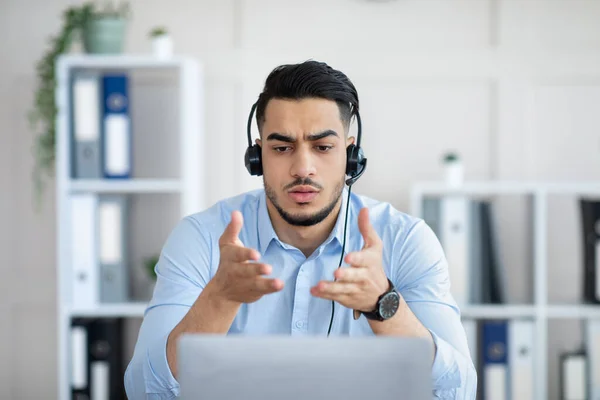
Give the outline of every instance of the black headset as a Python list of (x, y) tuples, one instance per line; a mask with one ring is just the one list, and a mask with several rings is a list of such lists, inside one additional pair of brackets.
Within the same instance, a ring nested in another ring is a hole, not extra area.
[[(347, 154), (346, 173), (350, 178), (346, 179), (346, 184), (350, 186), (355, 183), (364, 172), (366, 168), (367, 160), (361, 147), (360, 147), (362, 131), (361, 120), (358, 110), (356, 110), (357, 130), (358, 128), (356, 144), (352, 144), (347, 147)], [(245, 153), (244, 159), (246, 168), (251, 175), (261, 176), (263, 173), (262, 165), (261, 148), (258, 144), (252, 144), (251, 133), (252, 119), (258, 103), (258, 102), (252, 106), (248, 120), (247, 127), (247, 131), (248, 147)]]
[[(340, 268), (342, 263), (345, 249), (346, 239), (346, 232), (350, 197), (352, 185), (357, 181), (364, 172), (366, 168), (367, 160), (361, 147), (360, 147), (362, 131), (361, 119), (357, 108), (356, 110), (357, 130), (357, 139), (356, 144), (352, 144), (347, 147), (347, 152), (346, 175), (351, 176), (345, 182), (349, 187), (345, 216), (343, 240), (341, 255), (339, 262), (338, 268)], [(245, 153), (245, 165), (249, 173), (253, 175), (259, 176), (263, 174), (261, 153), (261, 147), (256, 144), (252, 145), (251, 133), (252, 119), (258, 103), (257, 102), (252, 106), (248, 120), (247, 129), (248, 147)], [(330, 335), (334, 317), (335, 303), (336, 302), (332, 301), (332, 309), (327, 336)]]

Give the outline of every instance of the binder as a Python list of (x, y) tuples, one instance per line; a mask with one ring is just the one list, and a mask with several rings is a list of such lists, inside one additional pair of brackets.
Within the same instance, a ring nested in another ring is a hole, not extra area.
[(482, 240), (483, 236), (481, 202), (476, 200), (470, 200), (469, 205), (469, 238), (469, 259), (470, 265), (468, 269), (469, 277), (470, 281), (469, 285), (470, 299), (473, 304), (479, 304), (483, 303), (488, 293), (487, 288), (484, 288), (484, 278), (483, 271), (485, 266)]
[(589, 378), (588, 382), (590, 397), (591, 400), (600, 400), (600, 320), (590, 319), (585, 322), (584, 328), (587, 358), (588, 364)]
[(99, 283), (100, 301), (104, 303), (115, 303), (128, 301), (129, 293), (127, 237), (128, 237), (127, 226), (129, 207), (127, 195), (102, 195), (99, 200), (98, 215), (99, 265), (100, 272)]
[(452, 293), (458, 303), (463, 305), (469, 303), (469, 278), (468, 274), (469, 270), (469, 201), (466, 197), (460, 196), (448, 196), (441, 199), (440, 210), (441, 215), (440, 224), (441, 237), (443, 240), (444, 249), (448, 265)]
[(561, 400), (577, 400), (588, 399), (588, 394), (586, 382), (587, 370), (587, 358), (584, 352), (564, 352), (559, 356), (560, 368), (560, 374), (559, 383)]
[(470, 297), (469, 273), (470, 269), (469, 240), (469, 199), (462, 196), (449, 196), (447, 197), (425, 199), (423, 206), (423, 218), (437, 236), (443, 249), (448, 265), (451, 288), (451, 293), (459, 305), (468, 304)]
[(509, 379), (510, 384), (511, 400), (529, 400), (535, 398), (533, 386), (534, 382), (534, 353), (535, 349), (534, 342), (535, 335), (533, 321), (518, 319), (514, 319), (509, 321), (509, 334), (508, 341), (509, 347), (508, 360), (510, 376)]
[(96, 236), (97, 220), (96, 216), (97, 208), (97, 197), (92, 194), (73, 194), (70, 199), (71, 207), (70, 223), (71, 227), (72, 243), (70, 247), (71, 251), (72, 275), (72, 305), (77, 308), (87, 308), (95, 306), (99, 301), (99, 285)]
[(77, 72), (73, 74), (71, 89), (72, 114), (71, 119), (72, 135), (72, 177), (77, 178), (85, 178), (92, 179), (101, 177), (101, 150), (100, 146), (101, 136), (101, 122), (100, 118), (101, 106), (101, 83), (99, 74), (91, 72)]
[(90, 399), (89, 381), (88, 360), (88, 332), (89, 324), (84, 320), (76, 319), (71, 322), (70, 339), (71, 354), (70, 367), (70, 372), (71, 378), (70, 382), (72, 399)]
[(109, 392), (111, 384), (110, 375), (110, 364), (106, 361), (93, 361), (90, 365), (91, 387), (91, 399), (96, 400), (111, 400)]
[(103, 174), (105, 178), (130, 178), (132, 171), (132, 142), (128, 77), (126, 74), (108, 74), (103, 77), (103, 102), (102, 131), (103, 151), (102, 160)]
[(582, 235), (584, 271), (582, 275), (583, 279), (583, 293), (584, 301), (590, 303), (600, 303), (600, 201), (590, 199), (580, 198), (580, 206), (582, 226)]
[(471, 199), (465, 196), (445, 196), (441, 198), (425, 198), (423, 202), (423, 218), (437, 236), (443, 248), (448, 264), (451, 286), (451, 293), (460, 305), (471, 303), (476, 304), (500, 304), (506, 301), (504, 270), (499, 255), (491, 201)]
[(107, 399), (114, 400), (121, 400), (126, 398), (124, 387), (124, 359), (123, 332), (124, 326), (122, 318), (100, 318), (95, 320), (91, 323), (90, 334), (89, 353), (90, 387), (91, 398), (101, 400)]
[(482, 325), (482, 329), (483, 387), (484, 399), (489, 400), (504, 400), (508, 399), (509, 393), (508, 348), (509, 344), (508, 342), (507, 321), (485, 321)]
[(505, 283), (504, 269), (499, 256), (497, 239), (493, 214), (493, 208), (491, 202), (487, 201), (481, 201), (480, 207), (481, 239), (480, 237), (481, 249), (481, 262), (482, 268), (481, 273), (482, 297), (481, 299), (482, 303), (497, 304), (502, 304), (506, 302)]

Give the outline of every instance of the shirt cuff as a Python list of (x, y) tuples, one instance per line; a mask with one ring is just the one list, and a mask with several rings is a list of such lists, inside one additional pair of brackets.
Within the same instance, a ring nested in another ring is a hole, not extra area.
[[(171, 399), (176, 398), (179, 394), (180, 388), (179, 384), (173, 375), (168, 363), (166, 351), (169, 332), (164, 337), (160, 338), (153, 346), (149, 346), (147, 353), (147, 361), (146, 381), (148, 384), (147, 391), (148, 395), (152, 394), (156, 397), (149, 396), (149, 398)], [(160, 395), (159, 398), (155, 396)]]
[(461, 387), (462, 383), (459, 365), (457, 364), (464, 358), (453, 347), (430, 330), (436, 348), (436, 352), (433, 363), (432, 370), (432, 384), (434, 390), (443, 390), (456, 389)]

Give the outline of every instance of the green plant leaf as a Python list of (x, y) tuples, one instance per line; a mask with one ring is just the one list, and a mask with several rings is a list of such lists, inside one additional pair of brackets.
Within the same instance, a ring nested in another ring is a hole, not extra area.
[[(60, 55), (69, 51), (75, 33), (80, 32), (85, 26), (90, 17), (102, 14), (103, 10), (97, 10), (92, 2), (86, 2), (80, 5), (67, 8), (62, 12), (62, 27), (57, 34), (49, 36), (47, 43), (48, 48), (36, 63), (35, 68), (37, 79), (37, 85), (32, 108), (27, 115), (31, 129), (37, 136), (32, 151), (35, 158), (33, 177), (36, 202), (39, 206), (43, 193), (46, 179), (54, 177), (55, 149), (55, 132), (57, 108), (55, 102), (55, 90), (56, 86), (55, 69), (56, 60)], [(118, 9), (114, 8), (111, 12), (116, 15), (128, 18), (130, 11), (128, 1), (123, 1)]]

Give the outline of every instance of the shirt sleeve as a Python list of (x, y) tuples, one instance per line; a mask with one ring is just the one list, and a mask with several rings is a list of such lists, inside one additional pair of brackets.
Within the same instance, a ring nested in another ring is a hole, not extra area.
[(206, 239), (197, 221), (190, 217), (185, 217), (172, 231), (163, 248), (156, 269), (157, 279), (152, 298), (146, 310), (132, 358), (126, 370), (124, 380), (127, 397), (132, 400), (143, 399), (173, 399), (179, 396), (179, 384), (172, 374), (166, 355), (166, 345), (168, 336), (172, 330), (185, 316), (210, 278), (211, 242)]
[(422, 220), (418, 219), (407, 232), (401, 244), (400, 258), (397, 265), (396, 278), (398, 289), (409, 307), (422, 324), (430, 331), (436, 347), (436, 351), (432, 367), (432, 384), (434, 397), (441, 399), (476, 399), (477, 375), (468, 346), (465, 330), (461, 322), (460, 311), (455, 300), (451, 294), (448, 266), (441, 244), (431, 228)]

